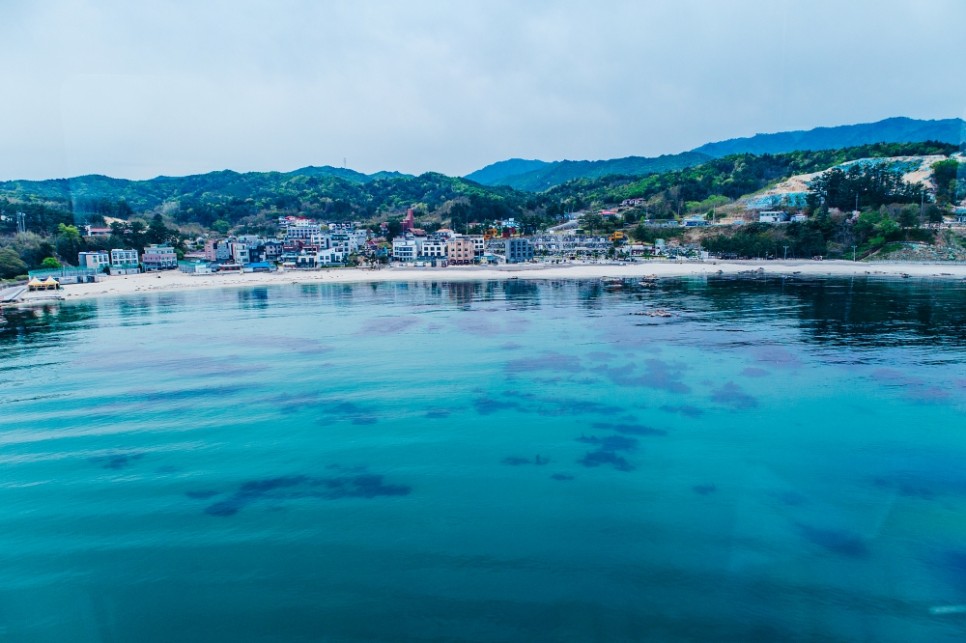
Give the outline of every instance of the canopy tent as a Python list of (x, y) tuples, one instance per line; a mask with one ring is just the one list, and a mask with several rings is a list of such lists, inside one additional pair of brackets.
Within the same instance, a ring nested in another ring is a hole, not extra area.
[(29, 281), (27, 285), (29, 290), (43, 290), (58, 289), (60, 286), (59, 282), (50, 277), (43, 281), (35, 277)]

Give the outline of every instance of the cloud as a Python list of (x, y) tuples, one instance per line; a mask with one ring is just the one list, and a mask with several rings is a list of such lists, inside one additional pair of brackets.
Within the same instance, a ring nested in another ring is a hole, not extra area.
[(756, 133), (871, 120), (896, 115), (936, 118), (962, 115), (966, 109), (966, 88), (957, 83), (953, 60), (927, 43), (957, 42), (966, 6), (952, 0), (914, 3), (752, 2), (326, 2), (94, 3), (63, 0), (46, 3), (6, 2), (0, 10), (7, 35), (0, 45), (8, 92), (0, 107), (0, 178), (38, 178), (96, 172), (135, 178), (220, 170), (287, 170), (310, 164), (343, 164), (367, 172), (390, 168), (415, 173), (432, 170), (460, 175), (506, 157), (593, 158), (674, 153), (713, 140)]

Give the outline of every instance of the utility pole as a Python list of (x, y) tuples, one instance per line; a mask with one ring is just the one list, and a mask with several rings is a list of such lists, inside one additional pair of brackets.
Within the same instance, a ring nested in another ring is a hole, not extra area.
[(784, 260), (787, 260), (788, 245), (785, 245), (784, 248)]
[(26, 232), (25, 219), (25, 213), (21, 212), (17, 212), (17, 226), (19, 234), (23, 234)]
[(853, 244), (852, 246), (853, 252), (853, 262), (857, 261), (856, 260), (856, 245)]

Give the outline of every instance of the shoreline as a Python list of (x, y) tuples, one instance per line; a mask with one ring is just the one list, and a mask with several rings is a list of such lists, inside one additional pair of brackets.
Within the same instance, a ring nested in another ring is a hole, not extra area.
[(751, 272), (774, 276), (834, 277), (862, 276), (903, 278), (966, 279), (966, 264), (867, 263), (844, 261), (812, 261), (806, 260), (720, 261), (682, 262), (660, 261), (625, 264), (525, 264), (491, 267), (403, 268), (337, 268), (308, 271), (292, 271), (265, 273), (217, 273), (210, 275), (194, 275), (173, 271), (109, 277), (98, 283), (65, 285), (58, 292), (42, 291), (25, 293), (18, 305), (153, 293), (225, 288), (331, 283), (408, 282), (425, 281), (486, 281), (515, 279), (538, 280), (573, 280), (611, 278), (639, 278), (652, 275), (659, 277), (685, 277), (715, 275), (734, 275)]

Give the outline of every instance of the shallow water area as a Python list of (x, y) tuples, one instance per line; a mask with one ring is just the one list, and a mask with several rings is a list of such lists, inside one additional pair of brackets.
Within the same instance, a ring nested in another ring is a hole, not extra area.
[(605, 290), (598, 280), (305, 284), (94, 299), (9, 312), (0, 338), (0, 641), (615, 640), (797, 640), (956, 641), (966, 631), (966, 502), (966, 285), (957, 280), (712, 277), (661, 279), (657, 286)]

